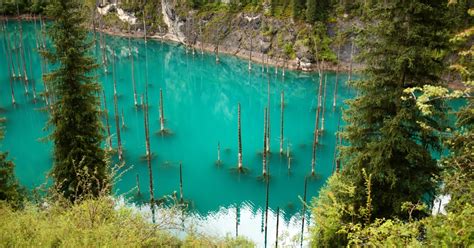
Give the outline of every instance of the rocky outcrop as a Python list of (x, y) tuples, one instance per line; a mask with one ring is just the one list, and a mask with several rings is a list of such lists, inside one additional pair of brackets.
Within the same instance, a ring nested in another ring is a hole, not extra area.
[[(160, 13), (154, 13), (161, 15), (166, 32), (158, 32), (154, 33), (147, 28), (147, 36), (150, 37), (175, 41), (198, 50), (205, 50), (222, 53), (229, 53), (253, 61), (287, 67), (300, 70), (309, 71), (316, 69), (316, 62), (314, 46), (310, 45), (311, 26), (307, 24), (297, 23), (290, 19), (281, 19), (269, 17), (261, 13), (248, 13), (244, 12), (236, 13), (228, 11), (214, 11), (200, 12), (190, 9), (174, 0), (160, 0)], [(347, 42), (340, 46), (340, 69), (344, 70), (349, 68), (351, 49), (351, 44)], [(338, 31), (349, 28), (353, 25), (340, 20), (335, 23), (328, 24), (328, 36), (335, 36)], [(142, 33), (143, 23), (138, 22), (131, 31), (136, 35)], [(335, 64), (325, 63), (325, 69), (335, 69)], [(335, 55), (339, 47), (331, 47)], [(354, 63), (354, 69), (360, 66)], [(160, 24), (151, 26), (159, 26)]]
[(161, 0), (162, 13), (163, 21), (167, 25), (168, 31), (163, 37), (164, 38), (178, 42), (184, 43), (186, 41), (186, 37), (182, 30), (184, 26), (184, 22), (176, 13), (176, 4), (175, 0)]

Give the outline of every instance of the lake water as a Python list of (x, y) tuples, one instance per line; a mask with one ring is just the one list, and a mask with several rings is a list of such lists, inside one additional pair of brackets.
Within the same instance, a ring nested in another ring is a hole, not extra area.
[[(192, 203), (191, 214), (200, 221), (202, 228), (212, 234), (235, 235), (237, 218), (239, 234), (247, 236), (261, 246), (264, 239), (263, 225), (266, 194), (266, 184), (259, 179), (262, 173), (262, 160), (264, 109), (269, 103), (270, 121), (270, 154), (268, 163), (271, 176), (269, 188), (268, 244), (274, 243), (275, 237), (276, 208), (280, 208), (280, 233), (286, 233), (290, 236), (297, 235), (301, 230), (301, 202), (299, 198), (303, 196), (305, 178), (311, 174), (312, 145), (319, 80), (317, 73), (286, 71), (283, 78), (281, 68), (275, 75), (275, 67), (270, 67), (262, 72), (262, 65), (254, 63), (249, 73), (248, 61), (226, 55), (220, 55), (220, 63), (216, 64), (214, 53), (206, 53), (193, 55), (180, 45), (151, 40), (145, 44), (143, 39), (131, 39), (138, 96), (142, 95), (148, 82), (150, 133), (155, 199), (179, 191), (179, 162), (183, 164), (183, 184), (184, 198)], [(25, 83), (19, 79), (12, 82), (17, 104), (12, 106), (6, 51), (5, 34), (1, 32), (0, 81), (0, 105), (7, 120), (5, 124), (5, 137), (1, 144), (1, 151), (9, 151), (9, 156), (16, 164), (15, 172), (21, 184), (32, 189), (46, 182), (46, 177), (52, 165), (52, 144), (41, 140), (49, 133), (44, 130), (48, 115), (44, 110), (45, 102), (40, 95), (43, 90), (41, 61), (36, 48), (39, 37), (39, 25), (23, 22), (23, 36), (29, 93), (25, 94)], [(112, 53), (116, 53), (116, 74), (119, 112), (123, 111), (126, 128), (121, 129), (125, 166), (127, 170), (114, 188), (115, 193), (138, 205), (149, 200), (147, 163), (141, 158), (145, 155), (145, 137), (143, 111), (134, 107), (131, 61), (128, 38), (106, 36), (106, 48), (109, 61), (108, 73), (104, 73), (104, 67), (97, 71), (101, 83), (105, 91), (114, 149), (117, 143), (113, 103)], [(332, 108), (335, 80), (335, 73), (326, 73), (327, 83), (324, 130), (317, 149), (316, 178), (309, 178), (307, 189), (308, 200), (317, 195), (319, 190), (333, 170), (336, 133), (342, 102), (351, 96), (353, 92), (346, 86), (347, 75), (340, 75), (337, 96), (337, 108)], [(280, 95), (283, 90), (285, 98), (284, 119), (284, 148), (290, 147), (292, 160), (289, 171), (287, 157), (279, 155), (280, 139)], [(240, 102), (241, 106), (243, 165), (249, 170), (247, 174), (236, 173), (238, 153), (237, 107)], [(163, 92), (165, 125), (173, 134), (166, 136), (156, 134), (160, 130), (159, 114), (159, 94), (161, 88)], [(18, 23), (10, 21), (7, 25), (11, 46), (19, 42)], [(14, 65), (17, 72), (19, 63), (23, 75), (22, 60), (13, 53)], [(137, 174), (140, 179), (141, 197), (137, 197), (135, 192)], [(221, 148), (221, 166), (216, 166), (218, 142)], [(102, 55), (101, 49), (97, 47), (92, 50), (100, 63)], [(33, 82), (38, 95), (37, 104), (33, 100)]]

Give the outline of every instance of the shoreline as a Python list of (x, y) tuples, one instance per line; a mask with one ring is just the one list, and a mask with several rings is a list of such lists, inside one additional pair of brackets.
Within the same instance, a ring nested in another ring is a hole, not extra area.
[[(275, 58), (259, 52), (252, 51), (251, 62), (260, 64), (262, 66), (272, 66), (284, 71), (285, 70), (290, 70), (308, 72), (317, 72), (317, 64), (313, 63), (302, 66), (300, 61), (298, 59), (286, 60), (279, 58), (281, 57)], [(109, 28), (101, 29), (96, 27), (95, 31), (103, 33), (108, 35), (127, 38), (151, 39), (160, 41), (177, 43), (184, 46), (188, 46), (186, 43), (176, 38), (171, 34), (167, 33), (163, 35), (156, 34), (149, 36), (145, 36), (143, 32), (125, 32), (112, 30)], [(338, 71), (342, 73), (350, 73), (350, 63), (339, 61), (339, 64), (324, 62), (322, 64), (322, 71), (334, 72)], [(250, 51), (237, 48), (219, 47), (218, 53), (221, 53), (237, 57), (248, 61), (250, 56)], [(195, 42), (197, 43), (189, 47), (194, 49), (197, 54), (198, 53), (204, 51), (211, 53), (216, 53), (215, 45), (206, 43)], [(13, 20), (17, 21), (20, 19), (27, 21), (31, 21), (40, 19), (39, 16), (28, 14), (23, 14), (19, 16), (0, 16), (0, 20)], [(447, 83), (447, 88), (454, 90), (462, 90), (467, 88), (466, 86), (457, 80), (448, 82), (447, 76), (442, 76)], [(358, 63), (352, 63), (352, 73), (356, 74), (363, 70), (364, 66)], [(88, 27), (91, 32), (94, 32), (94, 27)], [(49, 20), (48, 16), (41, 19)]]

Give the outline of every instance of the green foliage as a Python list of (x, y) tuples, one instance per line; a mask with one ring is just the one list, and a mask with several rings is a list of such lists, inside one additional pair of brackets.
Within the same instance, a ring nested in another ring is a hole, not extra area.
[(306, 17), (306, 21), (310, 23), (313, 23), (317, 21), (326, 21), (326, 20), (331, 9), (331, 1), (329, 0), (307, 0)]
[(305, 0), (292, 0), (292, 16), (294, 20), (304, 20), (305, 6)]
[[(373, 206), (372, 216), (376, 218), (390, 218), (397, 217), (403, 219), (409, 218), (401, 209), (403, 202), (431, 202), (439, 184), (436, 180), (440, 169), (430, 152), (440, 149), (440, 139), (436, 132), (422, 128), (418, 123), (440, 123), (434, 129), (443, 129), (443, 123), (436, 121), (443, 120), (444, 107), (442, 101), (436, 99), (433, 103), (433, 115), (426, 116), (418, 109), (415, 101), (405, 101), (401, 99), (406, 88), (427, 85), (438, 85), (443, 67), (443, 55), (448, 46), (445, 16), (446, 4), (440, 0), (427, 3), (423, 1), (412, 1), (408, 3), (401, 1), (392, 1), (374, 6), (367, 27), (361, 30), (361, 38), (358, 43), (360, 47), (370, 47), (370, 49), (362, 49), (360, 58), (366, 65), (364, 72), (364, 79), (354, 83), (358, 93), (358, 97), (348, 102), (349, 108), (345, 113), (345, 118), (349, 124), (343, 135), (350, 145), (341, 149), (344, 163), (343, 175), (351, 179), (356, 187), (354, 206), (362, 206), (366, 201), (364, 179), (360, 172), (364, 168), (372, 175), (373, 191), (372, 190)], [(423, 216), (422, 211), (414, 215)]]
[(7, 159), (8, 153), (0, 152), (0, 202), (5, 201), (15, 207), (19, 207), (22, 205), (24, 198), (24, 189), (20, 187), (14, 173), (14, 163)]
[(312, 43), (313, 41), (314, 46), (315, 54), (317, 51), (318, 60), (323, 61), (321, 60), (332, 62), (336, 62), (337, 60), (337, 56), (331, 48), (330, 46), (332, 42), (332, 40), (327, 34), (327, 29), (326, 25), (322, 22), (316, 22), (313, 26)]
[(344, 216), (353, 216), (355, 213), (354, 207), (349, 203), (353, 200), (355, 192), (355, 187), (348, 179), (339, 174), (335, 174), (329, 178), (326, 186), (321, 189), (318, 198), (313, 199), (312, 215), (316, 224), (311, 227), (311, 247), (340, 247), (345, 245), (347, 241), (346, 235), (342, 231), (344, 224), (342, 220)]
[(57, 65), (56, 69), (45, 77), (56, 98), (52, 108), (49, 124), (53, 127), (51, 138), (54, 144), (54, 166), (51, 173), (55, 181), (54, 188), (59, 190), (65, 197), (71, 201), (79, 200), (85, 195), (97, 196), (109, 189), (109, 178), (105, 154), (101, 147), (101, 143), (103, 139), (98, 107), (99, 103), (96, 93), (100, 91), (100, 86), (91, 75), (97, 66), (93, 58), (88, 54), (91, 43), (87, 41), (87, 30), (84, 24), (84, 14), (82, 10), (82, 2), (78, 0), (53, 0), (47, 10), (48, 15), (54, 20), (48, 32), (53, 44), (53, 49), (41, 52), (51, 63)]
[(46, 207), (39, 207), (29, 204), (22, 210), (14, 210), (8, 205), (0, 202), (0, 215), (2, 219), (0, 223), (0, 247), (131, 247), (255, 247), (252, 243), (243, 238), (219, 238), (196, 234), (191, 234), (183, 241), (170, 234), (167, 230), (172, 228), (166, 219), (155, 225), (151, 223), (141, 215), (133, 212), (129, 207), (116, 207), (113, 199), (106, 197), (95, 199), (87, 199), (78, 204), (66, 206), (55, 203)]
[[(5, 201), (15, 208), (22, 206), (25, 196), (25, 191), (19, 184), (15, 176), (14, 171), (14, 163), (7, 159), (8, 153), (4, 152), (0, 152), (0, 202)], [(2, 123), (7, 120), (4, 118), (0, 118), (0, 140), (4, 138), (4, 131)]]
[(0, 2), (0, 14), (11, 15), (16, 15), (17, 13), (24, 14), (24, 13), (39, 14), (43, 13), (44, 10), (49, 2), (49, 0), (3, 0), (1, 1)]

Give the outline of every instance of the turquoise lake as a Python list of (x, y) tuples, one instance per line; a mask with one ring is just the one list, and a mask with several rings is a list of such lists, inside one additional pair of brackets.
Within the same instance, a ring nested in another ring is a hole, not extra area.
[[(220, 63), (216, 64), (214, 53), (187, 53), (183, 46), (154, 40), (132, 39), (131, 43), (138, 96), (145, 92), (145, 85), (148, 81), (150, 133), (155, 199), (179, 191), (179, 162), (183, 164), (183, 184), (184, 198), (192, 202), (191, 213), (216, 226), (216, 233), (229, 233), (234, 236), (236, 209), (240, 211), (239, 234), (246, 235), (261, 245), (262, 239), (261, 225), (265, 206), (266, 184), (259, 179), (262, 173), (262, 161), (264, 109), (269, 103), (270, 121), (270, 155), (268, 163), (271, 176), (269, 188), (269, 206), (271, 213), (269, 227), (274, 228), (275, 208), (280, 207), (281, 232), (287, 231), (291, 234), (297, 234), (301, 228), (301, 202), (299, 198), (303, 196), (305, 178), (311, 174), (312, 145), (319, 83), (318, 74), (293, 71), (286, 71), (283, 77), (280, 67), (276, 74), (274, 66), (262, 71), (262, 65), (254, 63), (249, 73), (247, 61), (228, 55), (220, 55)], [(46, 105), (40, 94), (44, 90), (42, 78), (41, 60), (36, 49), (39, 27), (31, 22), (23, 22), (23, 41), (30, 94), (26, 95), (24, 82), (20, 80), (12, 81), (17, 105), (12, 105), (6, 52), (5, 33), (0, 34), (1, 49), (0, 64), (0, 106), (3, 111), (1, 115), (6, 118), (4, 139), (1, 143), (1, 151), (9, 151), (9, 156), (16, 164), (15, 172), (21, 184), (31, 190), (46, 182), (46, 177), (52, 165), (52, 144), (41, 140), (49, 133), (44, 130), (49, 113), (41, 110)], [(129, 38), (105, 36), (107, 42), (108, 74), (102, 67), (96, 72), (105, 92), (114, 149), (117, 143), (113, 99), (112, 53), (116, 54), (116, 74), (119, 112), (123, 111), (126, 128), (121, 129), (125, 166), (127, 170), (114, 188), (115, 193), (138, 205), (149, 200), (148, 171), (147, 164), (142, 158), (145, 154), (145, 137), (143, 111), (134, 107)], [(337, 126), (343, 101), (351, 97), (354, 92), (346, 85), (347, 75), (339, 75), (336, 109), (332, 107), (336, 74), (326, 72), (327, 81), (324, 129), (317, 149), (316, 172), (319, 176), (308, 181), (307, 196), (308, 200), (317, 195), (319, 190), (333, 170)], [(285, 98), (284, 117), (284, 149), (290, 146), (292, 161), (289, 171), (287, 157), (279, 155), (280, 139), (280, 95), (283, 90)], [(241, 106), (243, 165), (250, 171), (246, 174), (235, 173), (238, 155), (237, 107), (240, 102)], [(159, 94), (161, 88), (163, 92), (165, 125), (173, 135), (163, 136), (157, 134), (160, 128), (159, 115)], [(11, 45), (18, 44), (19, 38), (18, 23), (10, 21), (7, 26)], [(141, 198), (136, 196), (136, 191), (131, 191), (136, 185), (136, 175), (140, 178)], [(222, 165), (216, 166), (218, 142), (220, 144)], [(97, 45), (91, 52), (101, 61), (101, 50)], [(33, 101), (33, 82), (37, 92), (37, 103)], [(269, 229), (269, 242), (274, 240), (274, 229)], [(18, 73), (18, 59), (13, 51), (14, 65)], [(117, 161), (116, 153), (111, 159)]]

